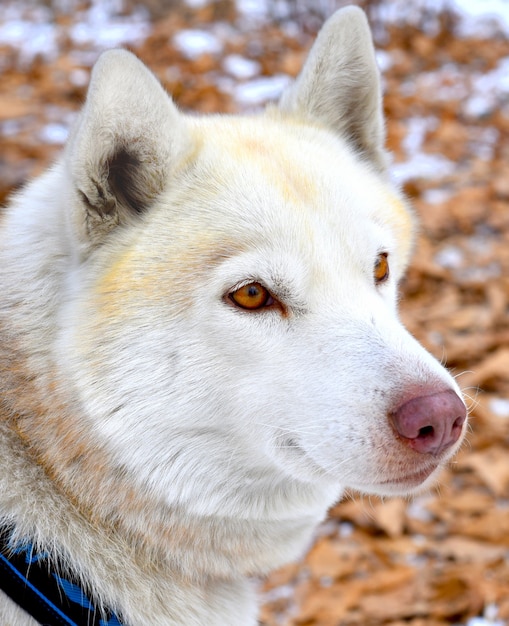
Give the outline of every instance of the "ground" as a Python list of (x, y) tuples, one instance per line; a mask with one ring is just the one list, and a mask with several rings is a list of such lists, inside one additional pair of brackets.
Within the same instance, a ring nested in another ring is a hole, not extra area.
[[(499, 626), (509, 623), (509, 315), (509, 40), (504, 19), (472, 17), (472, 2), (446, 2), (366, 1), (384, 80), (388, 143), (394, 157), (392, 172), (412, 199), (422, 227), (411, 267), (402, 289), (401, 315), (411, 332), (453, 371), (470, 401), (471, 427), (467, 442), (435, 490), (412, 500), (363, 498), (354, 493), (333, 509), (306, 557), (260, 582), (264, 626), (442, 625)], [(25, 180), (45, 168), (60, 150), (76, 110), (82, 104), (91, 66), (101, 49), (121, 44), (131, 48), (151, 67), (182, 108), (204, 111), (238, 111), (257, 107), (277, 95), (298, 71), (318, 25), (335, 4), (331, 1), (256, 2), (224, 0), (187, 5), (176, 2), (146, 3), (144, 9), (130, 4), (70, 1), (57, 3), (3, 2), (0, 13), (0, 201)], [(490, 7), (508, 9), (502, 1), (492, 0)]]

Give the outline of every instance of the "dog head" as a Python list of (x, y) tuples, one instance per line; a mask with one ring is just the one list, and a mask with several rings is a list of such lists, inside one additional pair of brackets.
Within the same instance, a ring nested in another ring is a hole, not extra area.
[(194, 117), (180, 113), (153, 76), (133, 55), (119, 50), (104, 54), (95, 67), (86, 105), (67, 148), (66, 165), (69, 181), (67, 226), (73, 252), (72, 280), (61, 313), (60, 370), (88, 421), (117, 463), (163, 500), (196, 508), (205, 514), (266, 515), (276, 490), (282, 499), (297, 484), (328, 492), (328, 505), (344, 486), (376, 494), (408, 493), (429, 482), (458, 446), (465, 428), (465, 407), (454, 379), (404, 330), (397, 313), (398, 286), (412, 250), (414, 218), (405, 200), (391, 184), (387, 171), (379, 76), (366, 19), (359, 9), (340, 10), (324, 25), (299, 77), (276, 105), (257, 115)]

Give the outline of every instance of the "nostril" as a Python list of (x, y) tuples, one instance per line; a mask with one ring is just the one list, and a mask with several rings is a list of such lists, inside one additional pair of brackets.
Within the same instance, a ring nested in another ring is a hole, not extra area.
[(462, 416), (457, 417), (453, 424), (451, 432), (452, 432), (453, 436), (459, 437), (460, 436), (463, 429), (463, 425), (466, 419), (466, 411), (465, 414)]
[(461, 429), (466, 418), (466, 416), (465, 415), (458, 417), (455, 421), (452, 428), (457, 428)]
[(420, 438), (433, 437), (434, 435), (434, 430), (433, 426), (429, 425), (428, 426), (422, 427), (419, 429), (417, 437)]

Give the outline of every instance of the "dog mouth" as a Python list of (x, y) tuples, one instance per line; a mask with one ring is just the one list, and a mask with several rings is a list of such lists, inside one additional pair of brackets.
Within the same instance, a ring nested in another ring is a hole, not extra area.
[[(407, 462), (404, 466), (390, 468), (386, 467), (371, 484), (364, 482), (364, 487), (360, 485), (345, 485), (365, 493), (373, 493), (383, 495), (402, 495), (416, 492), (431, 480), (443, 465), (443, 462), (429, 459), (428, 463), (420, 466), (416, 463)], [(318, 464), (300, 443), (296, 437), (284, 436), (278, 442), (278, 450), (284, 454), (287, 461), (298, 463), (302, 469), (313, 470), (314, 475), (322, 474), (331, 477), (335, 475), (330, 473), (327, 469)], [(336, 477), (341, 483), (341, 477)]]
[(378, 485), (387, 488), (410, 490), (415, 489), (421, 486), (440, 468), (440, 464), (433, 464), (433, 465), (422, 468), (416, 471), (413, 471), (399, 475), (394, 476), (377, 482)]

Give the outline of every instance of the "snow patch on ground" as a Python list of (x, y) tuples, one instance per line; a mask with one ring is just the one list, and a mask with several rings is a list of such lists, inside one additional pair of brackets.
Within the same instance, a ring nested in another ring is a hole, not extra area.
[(59, 49), (58, 42), (58, 30), (55, 24), (51, 23), (51, 13), (41, 6), (30, 14), (30, 18), (26, 17), (22, 5), (13, 2), (0, 7), (0, 44), (7, 45), (19, 50), (20, 54), (20, 62), (24, 65), (28, 64), (34, 57), (39, 56), (49, 59), (53, 59), (57, 57)]
[(278, 100), (284, 89), (292, 82), (291, 77), (285, 74), (279, 74), (269, 77), (259, 77), (247, 82), (236, 85), (233, 90), (233, 96), (237, 102), (243, 107), (250, 108), (256, 108), (270, 101)]
[(402, 184), (410, 180), (422, 178), (431, 179), (439, 179), (451, 174), (455, 168), (455, 164), (445, 157), (439, 154), (423, 153), (422, 148), (427, 133), (436, 128), (438, 121), (433, 117), (414, 117), (407, 120), (407, 133), (402, 142), (402, 148), (406, 156), (406, 160), (401, 162), (392, 164), (391, 169), (391, 175), (398, 184)]
[(464, 105), (464, 110), (470, 117), (481, 117), (486, 116), (492, 113), (500, 106), (500, 102), (509, 96), (509, 56), (500, 61), (492, 71), (482, 74), (477, 74), (473, 77), (471, 91), (469, 96)]
[(489, 407), (492, 412), (498, 417), (505, 418), (509, 418), (509, 398), (492, 398), (489, 403)]
[(440, 266), (446, 269), (457, 269), (462, 267), (465, 261), (465, 254), (459, 247), (452, 245), (447, 245), (440, 250), (436, 255), (434, 261)]
[(52, 122), (43, 127), (39, 135), (40, 139), (45, 143), (59, 145), (64, 144), (67, 139), (69, 133), (69, 129), (66, 125), (54, 122)]
[(205, 30), (193, 29), (178, 31), (173, 38), (173, 43), (177, 50), (190, 59), (195, 59), (205, 54), (216, 55), (220, 54), (223, 49), (223, 45), (220, 39), (214, 34)]
[(126, 16), (113, 13), (115, 3), (104, 3), (96, 0), (89, 9), (85, 11), (70, 31), (71, 37), (77, 45), (91, 44), (97, 49), (113, 48), (125, 44), (135, 44), (143, 42), (149, 34), (151, 29), (147, 12), (138, 7), (130, 14)]
[[(22, 1), (7, 0), (0, 3), (0, 45), (7, 45), (19, 50), (21, 65), (28, 65), (37, 55), (50, 61), (57, 58), (60, 49), (61, 27), (55, 20), (52, 11), (46, 6), (35, 6), (26, 0)], [(147, 11), (140, 6), (129, 14), (122, 13), (122, 2), (105, 2), (94, 0), (89, 9), (77, 12), (74, 18), (74, 23), (69, 30), (70, 37), (76, 45), (88, 45), (97, 51), (126, 44), (139, 44), (150, 34), (151, 27)], [(63, 13), (72, 13), (74, 6), (74, 2), (68, 2), (63, 9)]]
[(479, 36), (489, 38), (499, 29), (506, 34), (509, 34), (509, 3), (505, 0), (449, 0), (448, 4), (453, 11), (459, 16), (459, 33), (463, 36)]
[(411, 24), (422, 28), (430, 34), (437, 31), (439, 24), (439, 15), (445, 11), (451, 12), (457, 19), (457, 34), (461, 36), (477, 36), (489, 38), (499, 31), (509, 35), (509, 3), (505, 0), (414, 0), (410, 2), (406, 0), (393, 0), (389, 2), (384, 2), (375, 8), (377, 19), (383, 23)]
[(498, 609), (495, 604), (490, 604), (485, 607), (484, 614), (482, 617), (473, 617), (467, 621), (466, 626), (506, 626), (506, 622), (503, 620), (497, 619), (498, 615)]
[(238, 80), (244, 80), (251, 79), (260, 74), (261, 70), (261, 65), (256, 61), (249, 59), (238, 54), (230, 54), (223, 60), (223, 69), (234, 78)]

